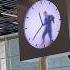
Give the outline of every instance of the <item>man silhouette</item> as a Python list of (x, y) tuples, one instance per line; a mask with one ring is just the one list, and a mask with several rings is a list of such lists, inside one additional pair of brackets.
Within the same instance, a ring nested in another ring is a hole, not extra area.
[(42, 36), (43, 41), (42, 44), (44, 43), (45, 37), (48, 32), (48, 34), (50, 40), (50, 44), (53, 40), (52, 39), (52, 27), (51, 26), (52, 20), (54, 24), (54, 16), (52, 15), (48, 15), (46, 11), (44, 11), (44, 15), (45, 17), (43, 26), (45, 26), (45, 29)]

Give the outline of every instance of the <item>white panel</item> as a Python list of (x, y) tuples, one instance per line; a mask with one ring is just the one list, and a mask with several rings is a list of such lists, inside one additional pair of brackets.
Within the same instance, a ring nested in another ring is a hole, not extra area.
[(0, 70), (6, 70), (6, 61), (5, 48), (5, 41), (0, 41)]
[(6, 59), (1, 59), (1, 70), (6, 70)]
[(5, 42), (3, 41), (1, 42), (0, 43), (0, 58), (5, 58)]

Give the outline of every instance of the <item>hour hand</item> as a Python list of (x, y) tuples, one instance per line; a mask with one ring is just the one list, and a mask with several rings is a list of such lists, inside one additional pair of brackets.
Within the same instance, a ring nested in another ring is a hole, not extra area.
[(41, 25), (41, 26), (38, 30), (33, 38), (33, 41), (41, 29), (43, 25)]
[(41, 22), (42, 26), (43, 24), (40, 13), (39, 11), (39, 15)]

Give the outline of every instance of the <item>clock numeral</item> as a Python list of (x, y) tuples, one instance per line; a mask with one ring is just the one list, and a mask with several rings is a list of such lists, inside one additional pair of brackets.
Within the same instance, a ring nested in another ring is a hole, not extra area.
[(37, 49), (39, 47), (37, 43), (36, 45)]
[(37, 44), (36, 45), (37, 47)]
[(57, 7), (56, 10), (58, 10)]
[(34, 9), (33, 6), (32, 9)]
[(25, 17), (28, 19), (30, 17)]
[(49, 2), (49, 6), (50, 4), (52, 2)]
[(42, 4), (42, 1), (39, 2)]
[(58, 20), (63, 20), (61, 18)]
[(30, 38), (29, 39), (30, 41)]
[(62, 21), (61, 17), (59, 20), (62, 22)]
[(44, 47), (45, 49), (45, 45), (44, 43)]
[(26, 27), (25, 29), (27, 29)]
[(59, 32), (59, 31), (60, 30), (56, 31)]

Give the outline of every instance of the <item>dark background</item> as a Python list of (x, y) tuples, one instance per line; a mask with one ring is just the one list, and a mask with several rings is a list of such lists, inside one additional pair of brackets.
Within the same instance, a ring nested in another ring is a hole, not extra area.
[[(57, 38), (53, 43), (53, 45), (52, 43), (49, 47), (42, 49), (37, 49), (31, 46), (27, 41), (25, 37), (23, 28), (24, 22), (24, 18), (26, 14), (26, 13), (31, 6), (34, 2), (33, 2), (30, 0), (18, 0), (17, 3), (18, 18), (19, 28), (19, 40), (20, 46), (19, 44), (20, 48), (19, 46), (20, 50), (20, 60), (25, 60), (34, 58), (47, 56), (55, 54), (62, 53), (70, 51), (70, 49), (69, 45), (70, 47), (69, 42), (69, 35), (68, 20), (67, 9), (66, 4), (66, 0), (49, 0), (51, 1), (56, 5), (60, 13), (61, 17), (61, 28), (59, 34)], [(34, 0), (37, 1), (39, 0)]]

